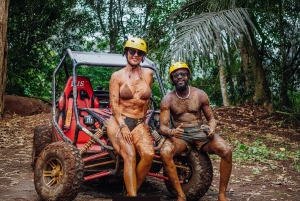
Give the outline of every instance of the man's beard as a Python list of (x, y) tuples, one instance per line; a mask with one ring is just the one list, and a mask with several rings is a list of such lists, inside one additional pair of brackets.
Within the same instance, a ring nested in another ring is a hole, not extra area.
[(178, 83), (176, 82), (174, 83), (176, 90), (181, 91), (185, 91), (183, 90), (187, 89), (188, 85), (188, 81), (184, 81), (184, 85), (178, 85)]

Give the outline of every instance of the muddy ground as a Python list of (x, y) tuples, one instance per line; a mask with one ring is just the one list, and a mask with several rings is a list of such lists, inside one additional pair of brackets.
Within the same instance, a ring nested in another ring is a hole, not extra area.
[[(10, 101), (15, 101), (14, 107), (7, 104), (4, 120), (0, 122), (0, 201), (38, 201), (39, 199), (34, 187), (32, 170), (30, 165), (31, 161), (32, 140), (34, 127), (41, 124), (46, 124), (50, 123), (51, 114), (49, 106), (34, 101), (33, 99), (25, 98), (26, 106), (22, 106), (25, 100), (18, 97), (9, 97)], [(242, 105), (244, 106), (214, 108), (216, 116), (219, 121), (218, 132), (233, 146), (234, 150), (238, 149), (235, 142), (248, 143), (255, 142), (258, 138), (264, 142), (268, 148), (272, 148), (275, 150), (280, 150), (284, 149), (296, 152), (299, 148), (300, 136), (299, 122), (293, 121), (294, 125), (289, 121), (283, 121), (284, 119), (291, 120), (284, 116), (277, 113), (270, 114), (265, 110), (255, 106), (249, 105)], [(287, 201), (294, 201), (299, 200), (300, 186), (300, 174), (295, 168), (293, 163), (295, 159), (291, 155), (290, 159), (282, 160), (254, 161), (238, 162), (235, 158), (227, 194), (231, 201), (263, 201), (267, 200), (276, 201), (282, 200)], [(111, 201), (113, 196), (123, 196), (123, 190), (124, 186), (122, 180), (115, 178), (106, 178), (101, 180), (85, 183), (75, 201)], [(168, 192), (162, 180), (154, 178), (147, 177), (139, 192), (139, 196), (158, 196), (163, 200), (175, 200)], [(218, 189), (219, 173), (218, 169), (219, 159), (212, 156), (214, 175), (212, 184), (207, 194), (199, 201), (217, 201)]]

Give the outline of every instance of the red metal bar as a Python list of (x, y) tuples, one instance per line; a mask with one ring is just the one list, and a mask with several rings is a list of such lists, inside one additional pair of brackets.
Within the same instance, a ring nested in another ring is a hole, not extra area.
[[(159, 174), (153, 173), (148, 172), (148, 175), (154, 177), (155, 177), (160, 179), (169, 180), (169, 178), (165, 176)], [(183, 182), (184, 181), (180, 181), (181, 185)]]
[(101, 172), (91, 175), (84, 177), (84, 181), (87, 181), (98, 178), (110, 175), (114, 174), (113, 173), (112, 171), (104, 171), (102, 172)]
[(160, 159), (161, 157), (158, 155), (154, 155), (154, 158)]
[(83, 157), (83, 162), (91, 161), (92, 160), (103, 157), (109, 155), (109, 153), (108, 152), (104, 152), (102, 153), (97, 154), (84, 158)]

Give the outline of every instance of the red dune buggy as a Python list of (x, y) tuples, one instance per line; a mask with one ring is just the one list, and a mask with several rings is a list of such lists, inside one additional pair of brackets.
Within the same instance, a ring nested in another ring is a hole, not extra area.
[[(84, 182), (96, 179), (101, 182), (100, 178), (116, 175), (122, 175), (123, 167), (122, 157), (115, 151), (106, 133), (107, 122), (112, 113), (109, 104), (109, 93), (108, 88), (110, 76), (114, 71), (118, 70), (126, 65), (126, 59), (121, 54), (95, 53), (72, 51), (68, 48), (53, 74), (53, 94), (52, 121), (51, 125), (40, 125), (35, 128), (34, 133), (32, 157), (32, 164), (34, 171), (34, 186), (41, 200), (58, 200), (67, 201), (75, 199)], [(207, 154), (191, 151), (185, 155), (174, 157), (182, 186), (188, 200), (199, 200), (208, 190), (212, 181), (212, 164)], [(167, 189), (173, 195), (177, 195), (165, 174), (160, 174), (162, 167), (162, 163), (160, 159), (159, 150), (165, 138), (159, 134), (159, 111), (157, 104), (165, 93), (160, 76), (153, 62), (146, 58), (141, 67), (153, 69), (154, 75), (153, 92), (148, 109), (146, 121), (150, 128), (156, 154), (151, 169), (147, 175), (162, 179), (165, 183)]]

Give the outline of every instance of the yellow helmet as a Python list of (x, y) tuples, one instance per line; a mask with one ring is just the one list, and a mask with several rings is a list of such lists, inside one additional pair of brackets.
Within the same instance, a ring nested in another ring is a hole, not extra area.
[(170, 79), (171, 77), (172, 72), (173, 72), (179, 69), (187, 69), (189, 72), (190, 74), (190, 70), (187, 64), (183, 62), (176, 62), (172, 64), (169, 69), (169, 75)]
[(134, 48), (142, 51), (146, 53), (147, 53), (147, 46), (146, 42), (143, 39), (135, 37), (133, 38), (131, 38), (127, 40), (124, 46), (123, 50), (125, 53), (125, 48)]

